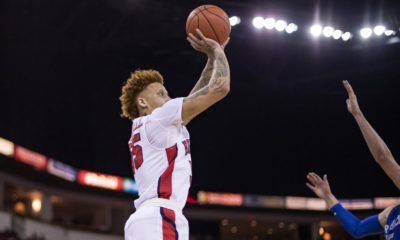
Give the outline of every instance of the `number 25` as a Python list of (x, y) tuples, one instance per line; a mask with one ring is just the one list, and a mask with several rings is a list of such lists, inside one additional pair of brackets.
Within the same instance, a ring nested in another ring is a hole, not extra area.
[(139, 169), (143, 162), (143, 158), (142, 147), (136, 143), (139, 142), (141, 140), (140, 133), (136, 133), (133, 137), (133, 138), (130, 148), (131, 146), (131, 154), (132, 167), (134, 171), (138, 169)]

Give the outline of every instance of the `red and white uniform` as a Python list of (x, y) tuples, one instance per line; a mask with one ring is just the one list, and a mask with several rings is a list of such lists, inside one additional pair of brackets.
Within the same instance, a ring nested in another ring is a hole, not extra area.
[(192, 176), (191, 166), (190, 143), (189, 133), (183, 124), (182, 117), (182, 108), (183, 98), (177, 98), (168, 101), (163, 106), (156, 109), (149, 115), (134, 119), (132, 129), (132, 136), (129, 142), (129, 147), (132, 154), (132, 167), (134, 172), (134, 176), (138, 187), (139, 197), (135, 202), (136, 212), (132, 214), (126, 223), (125, 228), (125, 240), (188, 240), (189, 236), (188, 223), (181, 210), (185, 205), (187, 198)]

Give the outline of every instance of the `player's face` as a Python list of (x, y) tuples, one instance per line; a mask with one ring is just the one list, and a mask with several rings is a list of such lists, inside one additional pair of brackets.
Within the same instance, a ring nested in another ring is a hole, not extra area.
[(149, 85), (148, 85), (144, 91), (142, 93), (144, 94), (141, 94), (145, 100), (150, 112), (156, 108), (160, 107), (166, 102), (171, 99), (170, 98), (167, 91), (163, 85), (159, 83), (153, 83)]

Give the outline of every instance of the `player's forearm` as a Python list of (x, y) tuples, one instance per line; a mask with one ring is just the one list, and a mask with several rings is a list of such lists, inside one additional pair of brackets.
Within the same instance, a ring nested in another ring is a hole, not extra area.
[(217, 49), (214, 53), (215, 60), (214, 61), (210, 79), (207, 85), (195, 92), (190, 95), (185, 99), (193, 99), (203, 95), (212, 94), (214, 102), (218, 101), (224, 97), (229, 93), (230, 89), (230, 71), (228, 62), (225, 54), (222, 49)]
[(359, 127), (366, 142), (371, 153), (376, 161), (380, 164), (391, 159), (393, 157), (389, 149), (385, 143), (382, 139), (369, 123), (363, 114), (361, 112), (358, 114), (354, 115), (354, 117)]
[(192, 90), (191, 91), (189, 95), (190, 95), (207, 86), (211, 78), (212, 74), (214, 59), (215, 58), (210, 57), (209, 56), (205, 67), (203, 70), (199, 79)]
[(215, 59), (213, 63), (213, 67), (210, 82), (209, 80), (208, 86), (210, 91), (220, 92), (226, 94), (230, 91), (230, 70), (228, 61), (223, 50), (222, 49), (219, 49), (215, 50)]
[(369, 149), (375, 160), (382, 168), (385, 172), (391, 179), (400, 190), (400, 167), (394, 158), (390, 150), (385, 143), (378, 134), (373, 128), (362, 114), (354, 116), (359, 126), (363, 136), (367, 144)]

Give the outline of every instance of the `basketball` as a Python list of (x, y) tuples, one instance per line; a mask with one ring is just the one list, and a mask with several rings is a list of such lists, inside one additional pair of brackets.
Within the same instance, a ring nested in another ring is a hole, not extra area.
[(230, 34), (231, 28), (228, 15), (226, 14), (224, 10), (217, 6), (213, 5), (202, 5), (193, 10), (188, 17), (186, 23), (186, 32), (188, 36), (190, 32), (197, 37), (199, 37), (196, 31), (196, 27), (203, 33), (205, 37), (210, 38), (222, 44), (226, 41)]

